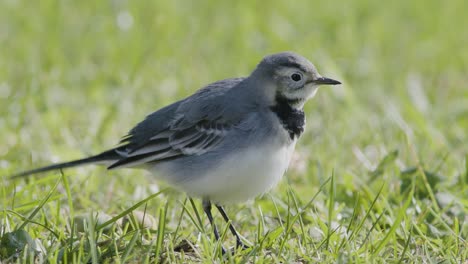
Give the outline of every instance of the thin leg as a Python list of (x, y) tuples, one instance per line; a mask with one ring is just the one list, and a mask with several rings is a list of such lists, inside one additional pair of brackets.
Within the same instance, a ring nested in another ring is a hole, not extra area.
[(223, 218), (229, 226), (229, 228), (231, 232), (236, 238), (236, 244), (237, 248), (248, 249), (246, 248), (250, 248), (244, 244), (241, 240), (241, 239), (238, 233), (232, 224), (224, 209), (221, 205), (216, 204), (216, 206), (218, 210), (221, 214)]
[[(214, 222), (214, 220), (211, 211), (212, 205), (210, 200), (204, 199), (203, 199), (202, 203), (204, 212), (205, 212), (213, 229), (214, 234), (216, 241), (219, 241), (220, 238), (218, 230)], [(222, 248), (222, 254), (226, 254), (224, 253), (226, 252), (223, 246)]]
[(211, 211), (212, 206), (210, 201), (204, 199), (202, 203), (203, 203), (203, 207), (204, 211), (206, 214), (213, 229), (214, 235), (216, 240), (218, 241), (220, 237), (216, 226), (214, 222), (213, 217)]

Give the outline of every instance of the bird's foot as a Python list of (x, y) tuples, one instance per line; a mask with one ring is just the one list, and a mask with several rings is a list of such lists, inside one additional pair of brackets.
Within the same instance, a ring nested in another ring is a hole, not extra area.
[(251, 247), (247, 245), (242, 242), (243, 241), (237, 240), (236, 243), (236, 249), (245, 250), (250, 248)]

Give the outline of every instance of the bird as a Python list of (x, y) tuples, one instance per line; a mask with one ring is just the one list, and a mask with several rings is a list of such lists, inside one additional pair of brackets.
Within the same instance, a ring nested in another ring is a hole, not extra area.
[(95, 164), (105, 165), (110, 170), (125, 168), (140, 168), (148, 170), (158, 179), (162, 180), (186, 193), (190, 197), (201, 197), (203, 209), (211, 225), (216, 240), (221, 239), (212, 214), (213, 203), (225, 221), (236, 240), (236, 247), (247, 248), (225, 211), (223, 205), (249, 200), (268, 191), (278, 183), (287, 170), (297, 141), (305, 130), (306, 118), (303, 108), (306, 102), (315, 95), (321, 85), (339, 85), (339, 81), (321, 76), (314, 65), (304, 57), (294, 52), (286, 51), (265, 56), (247, 77), (231, 78), (214, 82), (198, 90), (192, 95), (168, 105), (150, 114), (127, 133), (115, 147), (93, 156), (25, 171), (12, 175), (15, 179), (34, 174), (84, 165)]

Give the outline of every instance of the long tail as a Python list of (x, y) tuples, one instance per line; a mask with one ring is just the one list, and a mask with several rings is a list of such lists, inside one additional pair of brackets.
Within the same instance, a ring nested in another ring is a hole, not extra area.
[(122, 158), (116, 151), (116, 149), (112, 149), (107, 151), (106, 151), (94, 156), (62, 163), (54, 164), (47, 166), (26, 171), (25, 171), (12, 175), (11, 178), (15, 178), (26, 177), (31, 175), (45, 172), (55, 170), (69, 168), (78, 166), (95, 164), (101, 162), (110, 161), (108, 162), (116, 161)]

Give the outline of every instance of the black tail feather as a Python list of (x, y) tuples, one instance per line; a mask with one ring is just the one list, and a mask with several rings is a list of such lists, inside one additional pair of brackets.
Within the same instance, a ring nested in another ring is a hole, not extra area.
[(47, 166), (26, 171), (25, 171), (12, 175), (11, 178), (17, 178), (26, 177), (31, 175), (45, 172), (55, 170), (87, 165), (95, 164), (100, 162), (109, 161), (114, 161), (118, 160), (122, 158), (116, 151), (116, 149), (113, 149), (106, 151), (94, 156), (62, 163), (54, 164)]

